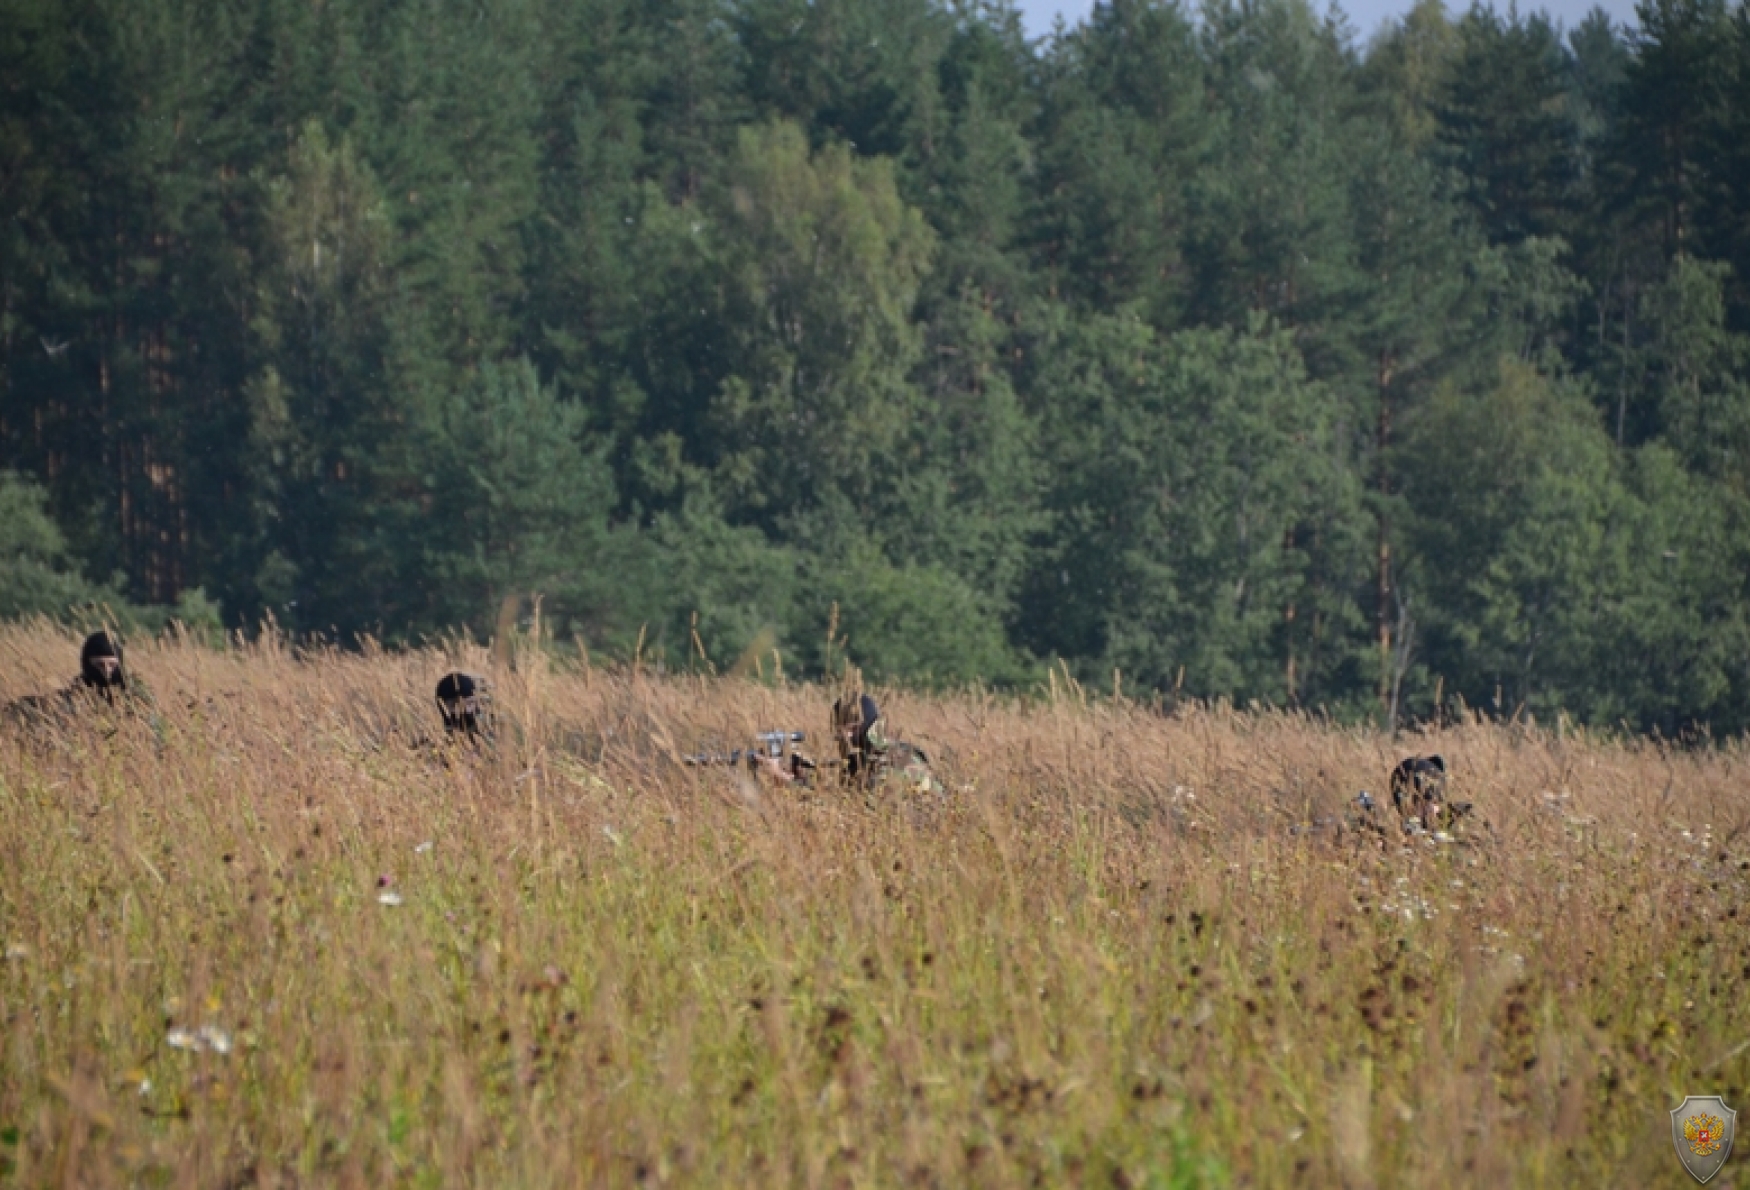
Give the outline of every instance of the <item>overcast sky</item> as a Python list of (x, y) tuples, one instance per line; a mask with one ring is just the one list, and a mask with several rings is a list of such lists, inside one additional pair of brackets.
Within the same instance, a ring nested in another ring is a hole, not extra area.
[[(1546, 10), (1566, 28), (1571, 29), (1595, 6), (1601, 6), (1619, 23), (1632, 21), (1634, 4), (1632, 0), (1523, 0), (1520, 7), (1527, 12), (1540, 8)], [(1081, 20), (1092, 8), (1092, 0), (1018, 0), (1031, 36), (1040, 36), (1050, 31), (1055, 18), (1060, 14), (1070, 23)], [(1400, 15), (1411, 6), (1411, 0), (1341, 0), (1341, 6), (1359, 32), (1363, 43), (1370, 38), (1383, 20)], [(1468, 7), (1468, 0), (1461, 4), (1447, 0), (1448, 13), (1455, 13)], [(1499, 0), (1495, 7), (1504, 12), (1507, 6), (1506, 0)], [(1328, 0), (1312, 0), (1316, 8), (1321, 8)]]

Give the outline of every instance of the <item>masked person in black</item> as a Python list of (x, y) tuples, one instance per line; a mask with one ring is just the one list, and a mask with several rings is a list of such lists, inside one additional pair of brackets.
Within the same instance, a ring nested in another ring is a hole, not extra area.
[(128, 689), (121, 644), (105, 630), (89, 634), (82, 646), (80, 657), (80, 673), (77, 683), (85, 689), (96, 693), (112, 704), (118, 695), (125, 696)]
[(1432, 834), (1438, 831), (1456, 829), (1458, 823), (1472, 812), (1472, 803), (1452, 800), (1449, 795), (1447, 767), (1441, 755), (1410, 757), (1401, 761), (1391, 772), (1390, 785), (1393, 802), (1406, 832), (1414, 834)]
[(99, 630), (87, 636), (80, 649), (80, 672), (69, 686), (56, 694), (27, 696), (7, 705), (5, 709), (6, 718), (17, 721), (38, 722), (79, 713), (83, 709), (95, 706), (148, 711), (152, 708), (150, 697), (141, 685), (130, 680), (125, 668), (121, 642), (108, 630)]
[(447, 735), (452, 739), (475, 741), (491, 739), (493, 729), (490, 700), (484, 680), (468, 673), (455, 671), (444, 676), (437, 685), (436, 697)]

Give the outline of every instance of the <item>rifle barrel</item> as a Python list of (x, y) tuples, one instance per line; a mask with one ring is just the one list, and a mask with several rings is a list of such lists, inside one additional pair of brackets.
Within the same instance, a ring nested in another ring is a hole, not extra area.
[(754, 747), (725, 752), (696, 754), (684, 757), (684, 763), (694, 766), (725, 765), (744, 763), (751, 765), (760, 759), (783, 760), (788, 755), (798, 757), (798, 763), (806, 767), (814, 767), (813, 762), (799, 756), (789, 746), (806, 742), (806, 733), (801, 731), (769, 730), (756, 733)]

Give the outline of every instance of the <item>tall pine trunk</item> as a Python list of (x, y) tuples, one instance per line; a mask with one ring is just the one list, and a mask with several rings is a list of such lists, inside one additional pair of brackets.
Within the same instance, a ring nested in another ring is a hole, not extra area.
[(1390, 525), (1386, 504), (1391, 488), (1387, 457), (1391, 431), (1391, 414), (1390, 387), (1394, 363), (1389, 353), (1381, 352), (1377, 372), (1378, 403), (1375, 447), (1376, 487), (1380, 499), (1377, 514), (1376, 573), (1376, 632), (1379, 657), (1379, 673), (1377, 694), (1382, 712), (1391, 713), (1391, 683), (1393, 634)]

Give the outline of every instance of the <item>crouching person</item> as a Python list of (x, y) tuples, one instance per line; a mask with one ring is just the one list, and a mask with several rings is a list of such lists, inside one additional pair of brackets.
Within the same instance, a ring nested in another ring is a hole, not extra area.
[(944, 794), (944, 787), (936, 777), (923, 750), (910, 742), (888, 738), (882, 715), (874, 699), (866, 693), (845, 695), (835, 702), (833, 708), (833, 732), (838, 751), (840, 773), (844, 785), (870, 790), (885, 786), (912, 793)]
[(491, 741), (494, 727), (490, 699), (484, 679), (461, 671), (454, 671), (444, 676), (437, 685), (436, 698), (447, 737), (453, 741), (475, 743)]
[(3, 708), (6, 719), (15, 723), (42, 724), (54, 721), (66, 721), (103, 709), (149, 715), (156, 728), (155, 705), (144, 685), (131, 678), (125, 667), (122, 643), (106, 629), (88, 634), (81, 646), (78, 674), (67, 687), (53, 694), (24, 696)]
[(832, 734), (837, 750), (837, 758), (817, 764), (795, 753), (789, 757), (753, 755), (757, 768), (779, 784), (811, 789), (820, 773), (835, 772), (840, 786), (870, 793), (882, 788), (911, 793), (944, 794), (944, 787), (935, 776), (922, 749), (906, 741), (889, 739), (876, 701), (868, 694), (849, 694), (835, 701), (832, 708)]
[(1453, 800), (1449, 795), (1447, 769), (1442, 756), (1434, 755), (1426, 757), (1409, 757), (1400, 762), (1391, 772), (1390, 783), (1393, 803), (1406, 833), (1439, 837), (1457, 833), (1472, 811), (1472, 803)]

